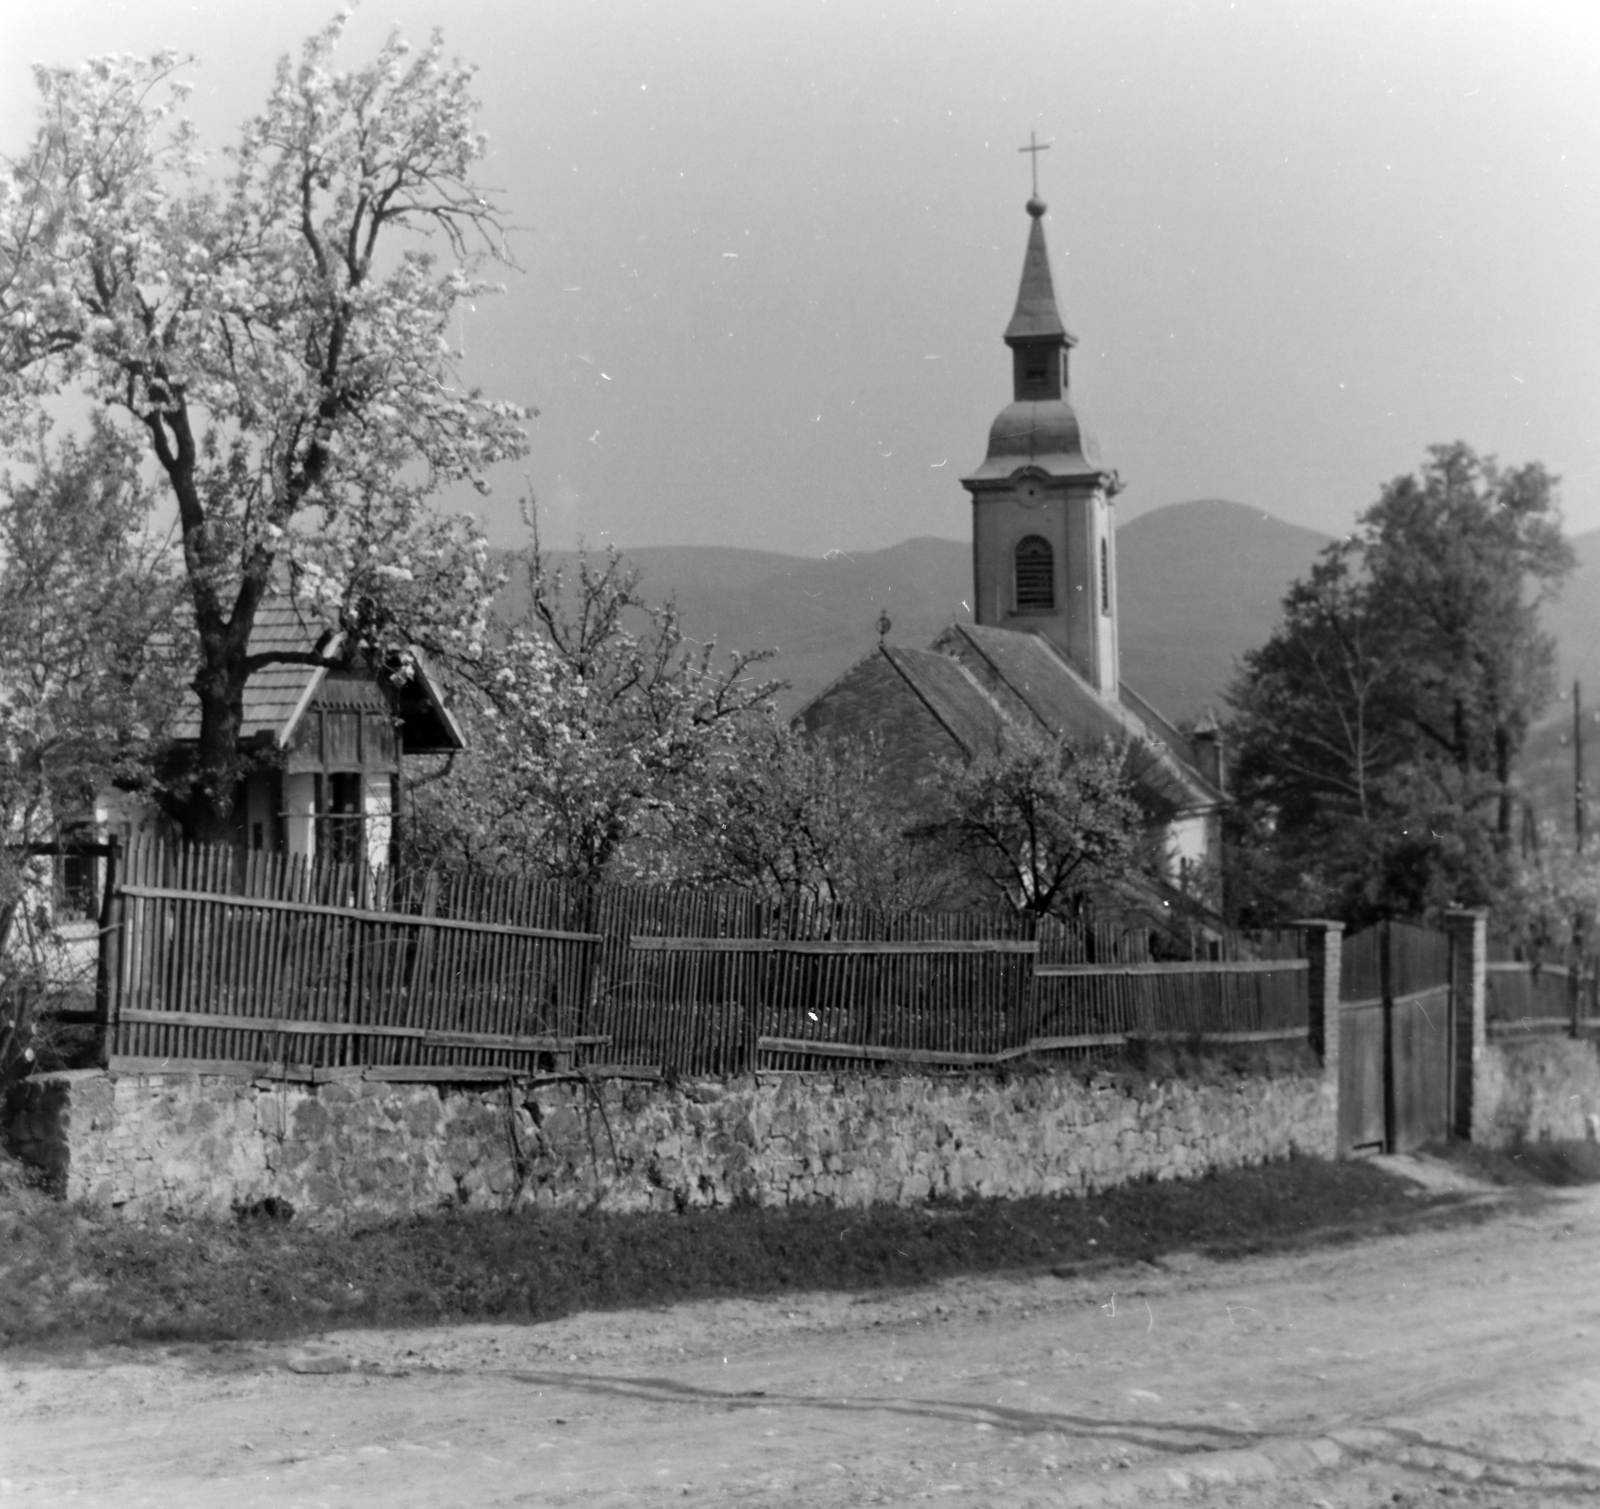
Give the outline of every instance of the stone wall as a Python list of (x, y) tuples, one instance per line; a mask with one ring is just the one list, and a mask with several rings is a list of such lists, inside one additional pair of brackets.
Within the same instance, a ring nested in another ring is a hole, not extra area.
[(1600, 1044), (1563, 1037), (1531, 1037), (1487, 1043), (1474, 1067), (1472, 1141), (1498, 1147), (1545, 1139), (1580, 1139), (1600, 1134)]
[(13, 1094), (5, 1122), (14, 1149), (51, 1171), (62, 1194), (141, 1216), (169, 1211), (217, 1216), (274, 1196), (315, 1221), (374, 1221), (449, 1204), (670, 1210), (741, 1202), (861, 1205), (970, 1197), (1081, 1193), (1140, 1178), (1176, 1178), (1303, 1153), (1332, 1156), (1335, 1120), (1332, 1088), (1321, 1074), (1258, 1075), (1218, 1082), (1105, 1075), (1085, 1079), (1065, 1072), (1000, 1076), (777, 1075), (681, 1086), (559, 1083), (515, 1090), (346, 1081), (310, 1086), (210, 1076), (78, 1074), (38, 1077)]

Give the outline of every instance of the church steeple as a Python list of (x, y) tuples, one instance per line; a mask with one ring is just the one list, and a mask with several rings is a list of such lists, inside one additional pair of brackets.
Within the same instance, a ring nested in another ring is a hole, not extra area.
[(984, 463), (963, 481), (974, 502), (975, 620), (980, 624), (1034, 633), (1050, 640), (1103, 698), (1117, 697), (1115, 545), (1109, 510), (1116, 476), (1102, 465), (1093, 439), (1076, 414), (1068, 393), (1067, 353), (1075, 343), (1058, 311), (1042, 221), (1047, 208), (1035, 192), (1025, 206), (1031, 222), (1015, 307), (1003, 336), (1013, 361), (1013, 399), (993, 421)]

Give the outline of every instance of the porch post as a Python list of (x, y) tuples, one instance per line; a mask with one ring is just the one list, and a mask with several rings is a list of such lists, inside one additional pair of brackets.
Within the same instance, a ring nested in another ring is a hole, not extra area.
[(1450, 946), (1452, 1068), (1452, 1125), (1455, 1137), (1473, 1141), (1478, 1099), (1475, 1082), (1483, 1060), (1486, 1041), (1487, 909), (1464, 908), (1447, 911), (1445, 920)]

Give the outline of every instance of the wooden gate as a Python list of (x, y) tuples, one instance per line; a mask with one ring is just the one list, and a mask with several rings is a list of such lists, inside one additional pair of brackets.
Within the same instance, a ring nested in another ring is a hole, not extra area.
[(1338, 1151), (1342, 1156), (1356, 1151), (1385, 1151), (1388, 1144), (1386, 1105), (1386, 1017), (1383, 990), (1384, 927), (1380, 925), (1346, 938), (1342, 946), (1339, 1033)]
[(1449, 941), (1446, 935), (1401, 922), (1385, 922), (1344, 940), (1341, 968), (1339, 1151), (1404, 1152), (1449, 1136), (1453, 1098), (1452, 1022)]

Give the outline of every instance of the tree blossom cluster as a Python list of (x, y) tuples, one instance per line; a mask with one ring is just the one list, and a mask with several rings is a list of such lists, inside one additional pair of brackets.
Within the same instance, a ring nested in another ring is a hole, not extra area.
[(674, 868), (664, 856), (705, 816), (710, 795), (756, 729), (769, 723), (772, 687), (749, 674), (760, 657), (734, 655), (718, 666), (715, 647), (687, 642), (672, 606), (650, 606), (615, 550), (598, 560), (581, 551), (574, 574), (551, 568), (536, 542), (523, 558), (526, 611), (516, 622), (502, 625), (458, 671), (473, 746), (445, 774), (416, 788), (411, 843), (425, 857), (492, 868), (530, 868), (577, 878), (664, 875)]

